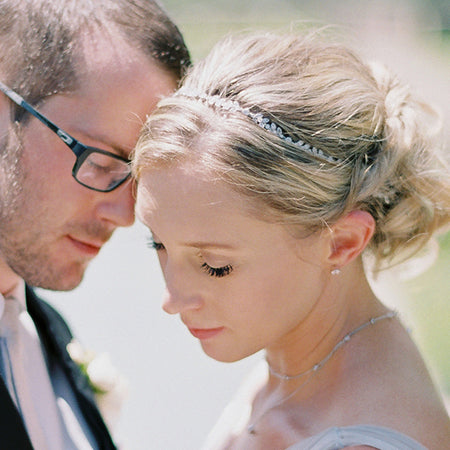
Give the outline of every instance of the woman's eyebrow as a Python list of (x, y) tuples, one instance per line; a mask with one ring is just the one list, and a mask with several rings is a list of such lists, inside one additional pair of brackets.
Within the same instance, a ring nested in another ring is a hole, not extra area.
[(182, 243), (182, 245), (192, 247), (203, 249), (233, 249), (236, 247), (230, 244), (214, 242), (202, 241), (186, 241)]

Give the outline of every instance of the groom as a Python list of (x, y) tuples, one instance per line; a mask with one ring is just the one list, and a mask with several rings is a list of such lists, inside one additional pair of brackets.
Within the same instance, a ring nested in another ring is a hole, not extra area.
[(117, 227), (132, 225), (134, 205), (128, 158), (137, 138), (140, 126), (161, 97), (173, 91), (189, 62), (189, 55), (179, 31), (154, 0), (20, 0), (2, 0), (0, 9), (0, 449), (113, 449), (114, 444), (95, 403), (88, 381), (71, 359), (66, 348), (72, 337), (69, 328), (57, 312), (37, 297), (30, 285), (56, 290), (71, 290), (81, 282), (85, 269)]

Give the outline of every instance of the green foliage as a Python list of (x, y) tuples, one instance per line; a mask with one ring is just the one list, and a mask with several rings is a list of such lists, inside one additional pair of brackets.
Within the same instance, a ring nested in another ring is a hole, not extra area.
[(418, 277), (405, 284), (411, 301), (407, 306), (411, 311), (415, 321), (418, 343), (430, 364), (435, 370), (441, 384), (446, 392), (450, 393), (450, 303), (450, 284), (449, 280), (450, 270), (450, 232), (440, 239), (441, 249), (438, 260), (432, 267)]

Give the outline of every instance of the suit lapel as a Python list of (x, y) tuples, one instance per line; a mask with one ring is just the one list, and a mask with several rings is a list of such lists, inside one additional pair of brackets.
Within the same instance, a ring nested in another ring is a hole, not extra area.
[(43, 342), (47, 352), (59, 361), (73, 389), (82, 412), (98, 442), (100, 449), (116, 449), (109, 433), (96, 405), (94, 395), (86, 377), (80, 370), (76, 363), (71, 359), (66, 349), (67, 345), (73, 338), (71, 331), (62, 317), (49, 305), (35, 295), (34, 291), (27, 286), (26, 288), (27, 308), (34, 322)]
[(33, 448), (27, 434), (24, 424), (20, 415), (16, 408), (2, 379), (0, 377), (0, 438), (2, 446), (7, 444), (6, 448), (26, 450), (33, 450)]

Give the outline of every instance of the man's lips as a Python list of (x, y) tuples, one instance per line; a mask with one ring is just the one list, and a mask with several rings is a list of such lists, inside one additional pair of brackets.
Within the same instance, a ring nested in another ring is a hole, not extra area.
[(188, 327), (189, 330), (192, 335), (197, 338), (201, 340), (208, 339), (214, 337), (220, 333), (224, 330), (224, 327), (212, 328), (194, 328)]
[(76, 248), (84, 253), (92, 256), (96, 256), (99, 252), (101, 248), (104, 243), (103, 241), (93, 241), (81, 240), (76, 238), (72, 236), (68, 236), (68, 238), (71, 242)]

